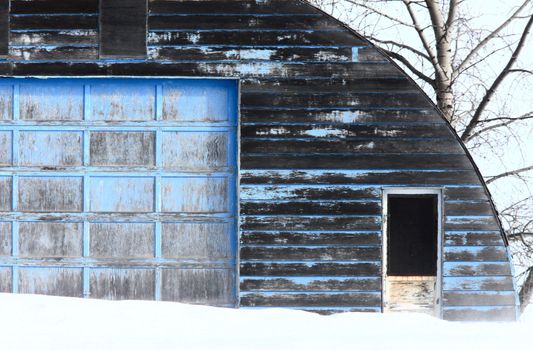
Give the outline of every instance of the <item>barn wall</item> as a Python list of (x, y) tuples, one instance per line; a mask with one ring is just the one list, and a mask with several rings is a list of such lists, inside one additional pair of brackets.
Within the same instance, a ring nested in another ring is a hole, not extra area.
[(414, 83), (368, 43), (329, 17), (301, 1), (269, 0), (223, 1), (219, 0), (181, 1), (149, 0), (147, 55), (145, 59), (98, 59), (97, 1), (13, 0), (11, 4), (9, 59), (0, 63), (0, 74), (10, 76), (43, 75), (91, 75), (236, 77), (241, 79), (241, 198), (240, 307), (290, 307), (326, 313), (342, 311), (381, 311), (382, 190), (386, 187), (404, 186), (441, 188), (444, 195), (443, 316), (448, 319), (514, 319), (516, 313), (513, 284), (507, 252), (490, 200), (470, 159), (449, 126)]

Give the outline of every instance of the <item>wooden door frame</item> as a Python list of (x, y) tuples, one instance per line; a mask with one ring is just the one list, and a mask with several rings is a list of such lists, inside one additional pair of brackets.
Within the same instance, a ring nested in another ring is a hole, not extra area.
[(387, 273), (387, 259), (388, 213), (388, 199), (389, 195), (437, 195), (437, 208), (438, 212), (437, 229), (437, 267), (436, 282), (435, 305), (435, 316), (441, 317), (442, 313), (442, 281), (443, 261), (442, 257), (443, 237), (443, 202), (442, 188), (434, 187), (427, 187), (423, 188), (419, 187), (397, 187), (393, 188), (383, 188), (382, 191), (382, 252), (382, 296), (381, 311), (384, 312), (387, 299), (386, 281)]

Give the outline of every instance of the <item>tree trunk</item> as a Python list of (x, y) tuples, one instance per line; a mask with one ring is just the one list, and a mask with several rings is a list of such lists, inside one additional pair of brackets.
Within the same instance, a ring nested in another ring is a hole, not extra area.
[(519, 296), (521, 307), (521, 311), (523, 312), (527, 306), (528, 304), (532, 302), (533, 294), (533, 267), (532, 267), (527, 271), (527, 275), (524, 283), (520, 291)]
[(454, 95), (450, 78), (445, 77), (443, 78), (437, 78), (437, 84), (436, 82), (437, 89), (436, 93), (437, 103), (438, 108), (442, 111), (446, 119), (453, 125), (454, 105)]

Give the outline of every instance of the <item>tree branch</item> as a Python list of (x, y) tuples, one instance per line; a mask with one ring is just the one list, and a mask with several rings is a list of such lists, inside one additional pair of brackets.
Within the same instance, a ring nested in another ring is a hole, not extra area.
[(442, 70), (437, 59), (435, 54), (426, 38), (415, 14), (410, 5), (413, 2), (409, 0), (402, 0), (408, 11), (414, 26), (415, 30), (416, 30), (425, 50), (430, 58), (433, 66), (437, 73), (441, 74)]
[(495, 80), (492, 85), (488, 90), (477, 108), (472, 118), (460, 138), (464, 141), (468, 139), (479, 122), (481, 116), (493, 96), (500, 85), (508, 75), (511, 69), (518, 58), (524, 46), (530, 31), (533, 24), (533, 14), (529, 19), (525, 27), (519, 42), (507, 64)]
[(429, 84), (434, 88), (435, 86), (435, 80), (429, 77), (414, 67), (407, 58), (395, 52), (381, 48), (386, 53), (391, 57), (399, 61), (403, 64), (414, 74), (419, 78)]
[(532, 171), (533, 169), (533, 165), (528, 167), (527, 167), (510, 171), (494, 176), (490, 177), (486, 182), (487, 185), (499, 179), (510, 176), (515, 176), (520, 174), (524, 172)]
[(408, 45), (396, 42), (397, 41), (387, 40), (381, 40), (375, 37), (369, 35), (368, 39), (377, 43), (384, 45), (392, 45), (397, 47), (401, 49), (405, 49), (427, 60), (431, 62), (431, 60), (429, 56), (421, 51), (418, 50)]
[(469, 53), (465, 59), (459, 65), (454, 71), (456, 75), (460, 74), (467, 65), (472, 58), (489, 42), (495, 37), (504, 29), (514, 20), (518, 18), (518, 14), (533, 0), (526, 0), (518, 9), (497, 28), (493, 31), (473, 48)]
[[(504, 127), (516, 122), (529, 119), (533, 119), (533, 113), (529, 114), (520, 117), (514, 118), (495, 118), (491, 119), (492, 121), (499, 120), (507, 120), (504, 122), (500, 123), (489, 126), (481, 129), (471, 135), (465, 142), (467, 142), (477, 137), (486, 132), (497, 128)], [(483, 122), (483, 123), (488, 121), (486, 120), (481, 122)]]

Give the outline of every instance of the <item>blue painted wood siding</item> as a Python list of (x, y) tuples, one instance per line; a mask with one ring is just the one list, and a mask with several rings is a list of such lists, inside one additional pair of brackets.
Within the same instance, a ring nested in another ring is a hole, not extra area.
[(2, 79), (0, 83), (0, 185), (1, 189), (0, 224), (2, 291), (120, 299), (168, 300), (231, 306), (236, 304), (237, 124), (237, 82), (228, 80), (113, 79)]
[[(443, 317), (449, 319), (513, 319), (516, 315), (512, 274), (504, 240), (488, 193), (469, 155), (434, 106), (405, 74), (366, 40), (337, 21), (301, 0), (148, 0), (147, 56), (133, 60), (117, 58), (112, 60), (99, 59), (98, 0), (11, 0), (9, 57), (0, 63), (0, 74), (7, 76), (153, 76), (228, 77), (240, 79), (241, 154), (240, 207), (241, 218), (240, 307), (290, 307), (324, 313), (348, 311), (381, 311), (381, 192), (384, 187), (407, 186), (442, 188), (444, 204)], [(10, 163), (9, 154), (0, 154), (0, 162)], [(9, 136), (0, 136), (0, 144), (9, 142)], [(0, 110), (11, 108), (8, 102), (0, 105)]]

